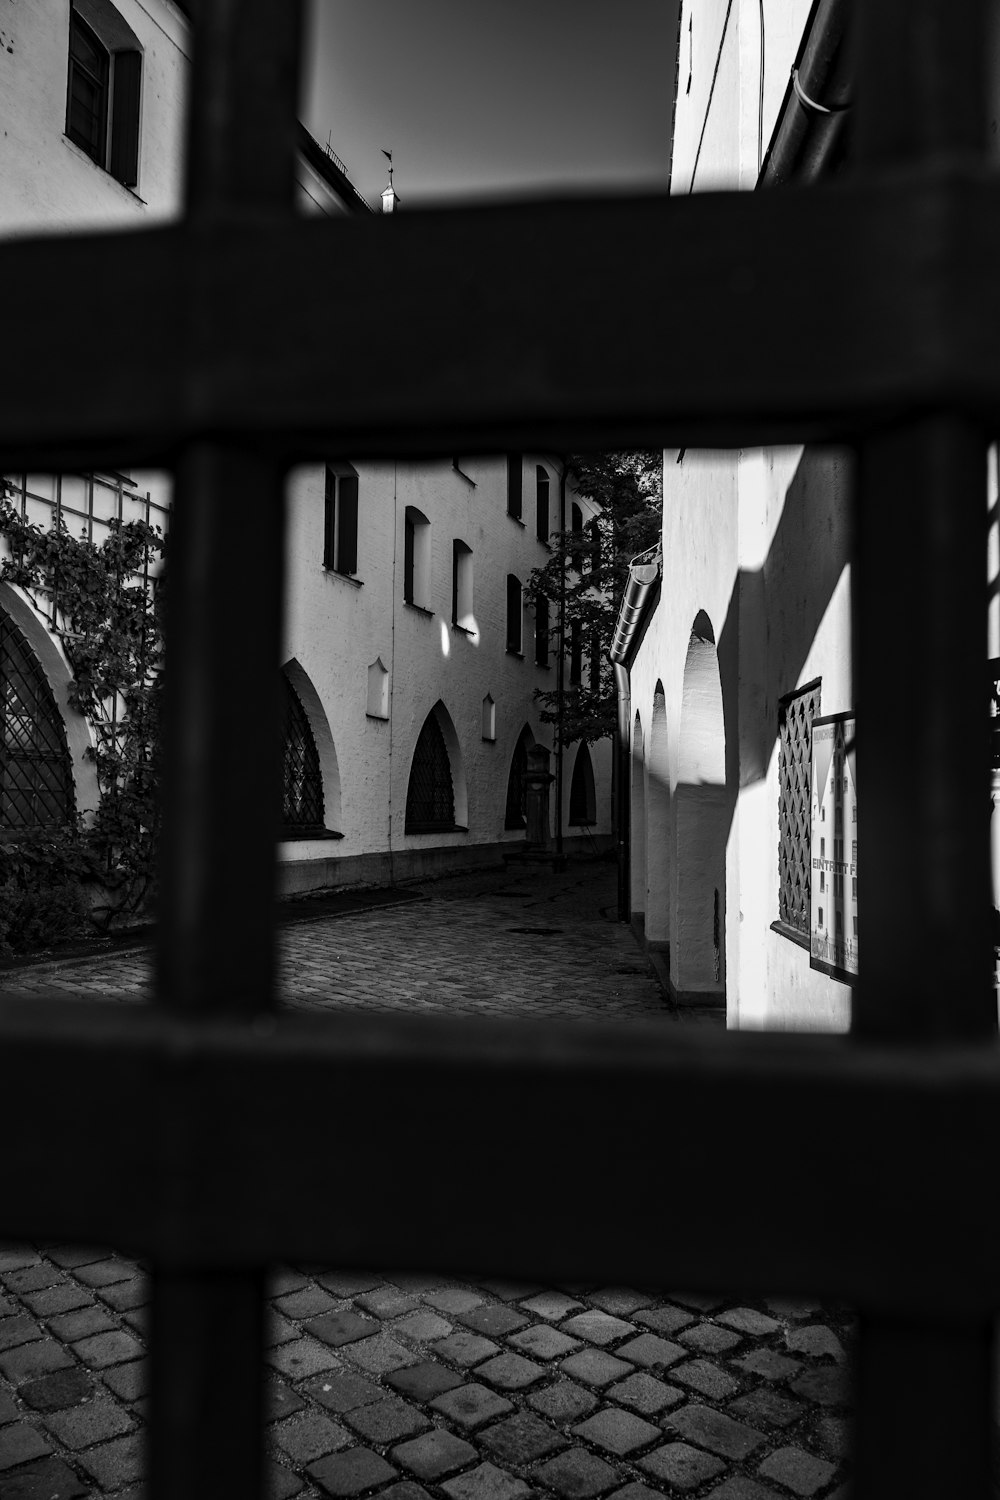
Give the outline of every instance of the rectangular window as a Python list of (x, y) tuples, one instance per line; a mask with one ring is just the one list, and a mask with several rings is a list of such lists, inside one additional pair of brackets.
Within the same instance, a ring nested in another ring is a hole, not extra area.
[(591, 692), (597, 693), (600, 689), (600, 676), (601, 662), (600, 639), (598, 634), (595, 630), (591, 635), (589, 671), (589, 685)]
[(507, 514), (518, 521), (522, 519), (522, 455), (518, 453), (507, 453)]
[[(805, 935), (809, 933), (811, 889), (811, 755), (812, 721), (820, 712), (820, 681), (816, 680), (779, 701), (779, 918), (781, 923)], [(821, 858), (825, 853), (825, 840), (821, 840)]]
[(324, 568), (349, 576), (356, 575), (358, 567), (358, 478), (356, 474), (338, 474), (328, 466), (326, 474), (324, 524)]
[(549, 534), (549, 475), (542, 465), (536, 465), (536, 535), (538, 540), (547, 545)]
[(108, 17), (88, 6), (90, 25), (73, 4), (70, 9), (66, 133), (95, 163), (129, 188), (138, 183), (138, 158), (142, 55), (137, 39), (122, 17), (108, 4)]
[(467, 544), (456, 538), (453, 542), (452, 623), (462, 629), (469, 630), (474, 629), (473, 604), (472, 600), (473, 592), (473, 554)]
[(539, 595), (536, 600), (535, 615), (535, 662), (539, 667), (548, 668), (549, 628), (549, 602), (545, 596)]
[(404, 521), (404, 571), (403, 592), (405, 601), (412, 604), (414, 600), (414, 568), (415, 546), (415, 521), (408, 512)]
[(520, 654), (522, 647), (522, 593), (520, 581), (515, 575), (507, 575), (506, 596), (506, 651)]

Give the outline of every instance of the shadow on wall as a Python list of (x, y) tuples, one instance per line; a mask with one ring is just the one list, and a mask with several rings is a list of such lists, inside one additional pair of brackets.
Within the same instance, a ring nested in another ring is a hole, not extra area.
[[(852, 552), (851, 509), (852, 463), (844, 451), (806, 449), (786, 490), (781, 516), (761, 569), (740, 569), (717, 642), (706, 614), (700, 612), (693, 625), (685, 667), (677, 780), (672, 809), (675, 854), (672, 893), (676, 927), (671, 937), (671, 978), (678, 991), (725, 991), (725, 856), (739, 788), (764, 780), (778, 736), (778, 698), (794, 688)], [(650, 910), (653, 905), (654, 849), (658, 828), (653, 816), (654, 778), (651, 753), (647, 791), (648, 833), (646, 841)], [(745, 656), (744, 682), (740, 682), (740, 647)], [(662, 700), (659, 682), (653, 708)], [(647, 910), (646, 929), (649, 937), (651, 916)]]

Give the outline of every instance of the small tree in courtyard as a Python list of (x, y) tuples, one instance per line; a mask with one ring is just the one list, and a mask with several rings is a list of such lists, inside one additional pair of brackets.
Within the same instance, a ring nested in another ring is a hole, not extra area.
[(585, 455), (573, 454), (566, 456), (566, 477), (577, 492), (600, 505), (599, 516), (582, 529), (573, 529), (567, 495), (567, 528), (551, 535), (551, 555), (544, 567), (534, 570), (527, 583), (527, 595), (536, 608), (540, 598), (548, 602), (551, 639), (558, 646), (562, 613), (565, 649), (563, 685), (535, 692), (543, 722), (552, 725), (557, 742), (565, 746), (579, 739), (590, 744), (614, 733), (616, 725), (616, 696), (614, 676), (608, 653), (627, 579), (629, 560), (659, 542), (662, 504), (662, 453), (658, 450)]

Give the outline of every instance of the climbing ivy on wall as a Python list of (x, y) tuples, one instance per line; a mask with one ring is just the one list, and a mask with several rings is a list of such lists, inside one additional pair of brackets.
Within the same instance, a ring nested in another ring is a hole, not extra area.
[[(104, 926), (137, 913), (148, 904), (153, 893), (161, 819), (163, 615), (163, 586), (154, 575), (165, 546), (161, 530), (142, 521), (111, 521), (100, 543), (72, 535), (60, 518), (46, 530), (26, 520), (11, 503), (6, 483), (0, 501), (0, 532), (10, 554), (0, 561), (0, 580), (23, 587), (49, 615), (63, 643), (72, 674), (69, 701), (91, 724), (96, 738), (88, 752), (95, 764), (100, 797), (97, 809), (56, 839), (49, 829), (44, 836), (54, 866), (73, 868), (83, 882), (97, 888), (91, 903), (93, 920)], [(11, 842), (5, 841), (0, 859), (0, 880), (11, 878)]]

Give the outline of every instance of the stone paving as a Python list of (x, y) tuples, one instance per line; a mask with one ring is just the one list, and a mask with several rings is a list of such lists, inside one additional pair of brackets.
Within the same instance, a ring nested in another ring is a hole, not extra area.
[[(270, 1293), (267, 1371), (269, 1494), (276, 1500), (377, 1495), (383, 1500), (642, 1500), (651, 1493), (730, 1500), (843, 1497), (849, 1439), (846, 1372), (852, 1327), (848, 1310), (777, 1298), (760, 1300), (592, 1285), (534, 1286), (485, 1278), (335, 1271), (303, 1266), (276, 1271)], [(598, 864), (540, 878), (526, 871), (434, 882), (419, 901), (339, 917), (321, 916), (282, 929), (282, 999), (308, 1009), (344, 1005), (593, 1019), (616, 1015), (677, 1022), (629, 931), (613, 921), (614, 871)], [(148, 1284), (141, 1266), (103, 1248), (51, 1246), (0, 1248), (0, 1500), (138, 1499), (142, 1490)], [(149, 955), (135, 952), (8, 970), (0, 982), (3, 993), (99, 992), (139, 1001), (149, 993)]]

